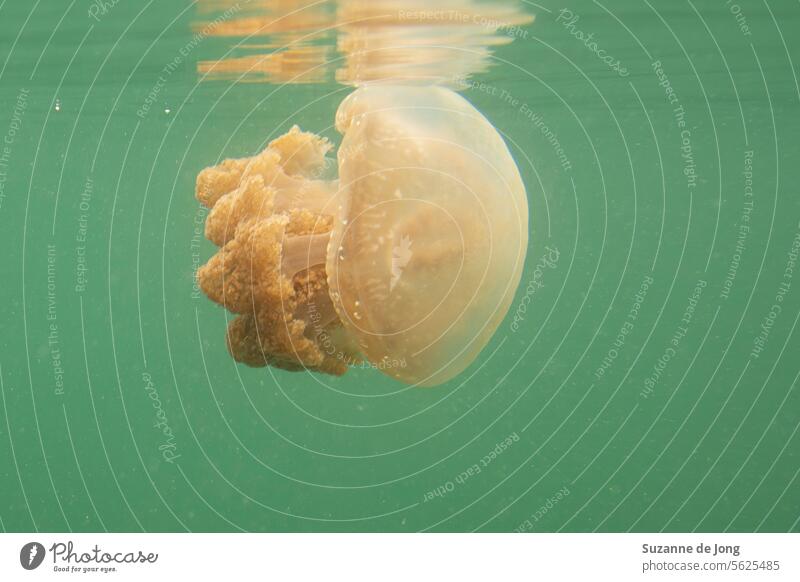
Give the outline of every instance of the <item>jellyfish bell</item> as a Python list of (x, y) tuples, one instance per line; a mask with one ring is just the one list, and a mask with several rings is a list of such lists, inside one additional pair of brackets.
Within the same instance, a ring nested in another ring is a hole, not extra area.
[(339, 181), (317, 180), (330, 143), (295, 127), (253, 158), (226, 161), (199, 174), (197, 197), (212, 209), (206, 222), (207, 237), (223, 248), (197, 273), (201, 286), (209, 296), (239, 315), (229, 326), (228, 345), (235, 359), (253, 365), (273, 365), (287, 369), (309, 369), (342, 375), (349, 365), (364, 359), (389, 376), (411, 385), (439, 385), (463, 371), (487, 344), (507, 312), (521, 277), (527, 246), (527, 197), (519, 172), (502, 138), (490, 122), (464, 98), (446, 88), (378, 85), (359, 88), (342, 102), (336, 114), (336, 129), (344, 136), (338, 151)]
[(331, 295), (339, 317), (368, 360), (399, 359), (408, 365), (389, 368), (386, 373), (405, 382), (429, 385), (442, 383), (462, 371), (478, 355), (506, 314), (520, 279), (527, 243), (527, 199), (521, 178), (506, 145), (493, 126), (463, 97), (445, 88), (380, 86), (364, 87), (348, 96), (337, 111), (336, 128), (344, 136), (339, 153), (340, 189), (345, 192), (328, 249), (327, 265)]

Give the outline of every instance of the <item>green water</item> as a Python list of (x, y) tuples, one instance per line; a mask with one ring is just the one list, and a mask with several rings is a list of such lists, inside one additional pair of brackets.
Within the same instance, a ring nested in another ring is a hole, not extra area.
[(241, 38), (210, 36), (195, 44), (159, 85), (165, 67), (193, 41), (193, 23), (210, 17), (186, 0), (141, 3), (121, 0), (100, 16), (87, 1), (22, 3), (0, 2), (0, 214), (2, 335), (0, 353), (0, 527), (6, 531), (238, 531), (511, 531), (800, 531), (800, 359), (800, 265), (791, 262), (800, 242), (800, 86), (800, 3), (771, 0), (733, 5), (724, 1), (569, 3), (575, 22), (553, 2), (518, 4), (537, 19), (506, 35), (512, 41), (492, 47), (491, 66), (472, 75), (464, 94), (505, 136), (528, 189), (531, 229), (527, 266), (510, 314), (481, 356), (462, 376), (436, 389), (409, 389), (372, 370), (354, 368), (341, 378), (237, 366), (227, 353), (223, 337), (228, 315), (194, 290), (193, 270), (212, 255), (214, 246), (198, 237), (204, 216), (193, 196), (196, 172), (224, 157), (250, 155), (295, 123), (338, 141), (332, 125), (335, 108), (352, 87), (335, 82), (331, 68), (311, 83), (202, 81), (196, 63), (222, 58)]

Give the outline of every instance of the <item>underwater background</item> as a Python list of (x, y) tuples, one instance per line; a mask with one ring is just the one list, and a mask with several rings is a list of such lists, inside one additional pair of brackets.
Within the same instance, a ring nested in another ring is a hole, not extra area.
[[(0, 272), (0, 531), (800, 531), (800, 162), (800, 3), (796, 1), (621, 0), (556, 2), (225, 0), (0, 2)], [(227, 353), (224, 333), (230, 315), (199, 293), (194, 273), (215, 251), (202, 234), (206, 212), (193, 197), (197, 172), (225, 158), (252, 155), (295, 124), (340, 143), (333, 124), (336, 107), (357, 83), (390, 80), (454, 86), (492, 122), (509, 145), (527, 187), (531, 226), (526, 268), (508, 316), (479, 358), (461, 376), (435, 389), (411, 389), (367, 367), (356, 367), (340, 378), (237, 365)]]

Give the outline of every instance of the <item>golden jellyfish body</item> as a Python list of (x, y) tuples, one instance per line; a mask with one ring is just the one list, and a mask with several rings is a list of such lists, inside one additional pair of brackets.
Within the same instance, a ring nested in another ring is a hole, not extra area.
[(446, 88), (379, 85), (360, 88), (343, 100), (336, 114), (336, 129), (344, 136), (338, 151), (339, 180), (323, 180), (330, 142), (294, 127), (253, 158), (229, 160), (201, 172), (197, 181), (197, 199), (212, 209), (206, 221), (206, 237), (222, 248), (198, 273), (199, 284), (208, 296), (238, 315), (228, 328), (228, 347), (236, 360), (255, 366), (271, 365), (290, 370), (308, 369), (341, 375), (354, 363), (366, 361), (386, 374), (408, 384), (428, 386), (444, 383), (464, 370), (485, 347), (506, 314), (519, 283), (527, 248), (528, 208), (524, 185), (508, 148), (492, 124), (463, 97)]

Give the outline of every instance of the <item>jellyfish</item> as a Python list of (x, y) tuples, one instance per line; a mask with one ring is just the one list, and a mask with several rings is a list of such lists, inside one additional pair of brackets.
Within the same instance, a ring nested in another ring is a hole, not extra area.
[(271, 366), (292, 371), (308, 370), (342, 376), (352, 365), (368, 365), (401, 382), (416, 386), (435, 386), (456, 377), (476, 359), (506, 316), (519, 283), (527, 249), (528, 213), (526, 190), (515, 162), (497, 129), (461, 95), (442, 87), (376, 85), (359, 88), (346, 97), (336, 112), (335, 127), (343, 136), (337, 152), (338, 178), (327, 177), (333, 146), (328, 139), (293, 127), (252, 158), (228, 159), (199, 173), (195, 195), (208, 209), (204, 234), (220, 249), (196, 274), (204, 294), (236, 315), (227, 326), (227, 346), (234, 359), (250, 366)]

